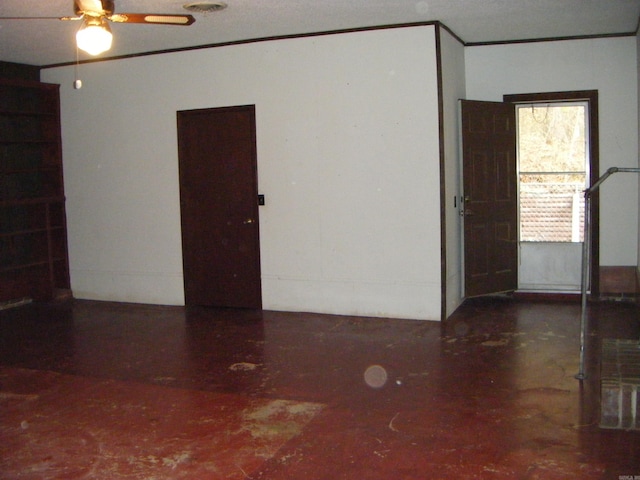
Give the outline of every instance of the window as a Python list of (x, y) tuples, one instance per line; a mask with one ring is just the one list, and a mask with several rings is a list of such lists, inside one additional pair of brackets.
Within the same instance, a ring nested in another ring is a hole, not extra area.
[(555, 102), (546, 104), (536, 103), (516, 105), (518, 128), (519, 207), (520, 229), (520, 242), (583, 242), (584, 204), (584, 191), (589, 183), (587, 130), (588, 102)]

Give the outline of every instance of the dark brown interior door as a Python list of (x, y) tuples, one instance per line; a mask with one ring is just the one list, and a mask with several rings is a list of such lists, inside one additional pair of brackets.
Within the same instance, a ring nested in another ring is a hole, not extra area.
[(177, 113), (182, 237), (185, 301), (188, 306), (197, 305), (261, 309), (260, 253), (259, 247), (255, 121), (255, 106), (241, 106), (235, 107), (182, 111)]
[(515, 109), (513, 104), (462, 100), (462, 120), (464, 211), (464, 242), (465, 296), (469, 297), (516, 290), (517, 286), (518, 242), (516, 157), (516, 132)]

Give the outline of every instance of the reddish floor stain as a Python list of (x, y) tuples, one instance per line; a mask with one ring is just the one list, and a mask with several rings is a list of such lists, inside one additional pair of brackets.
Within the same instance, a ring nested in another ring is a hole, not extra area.
[(640, 432), (599, 429), (599, 344), (602, 338), (639, 338), (639, 309), (631, 304), (605, 303), (590, 305), (587, 357), (588, 380), (578, 381), (580, 305), (573, 303), (536, 303), (500, 298), (469, 301), (446, 323), (294, 313), (149, 306), (82, 301), (48, 305), (32, 304), (0, 312), (0, 478), (257, 479), (604, 479), (640, 475)]

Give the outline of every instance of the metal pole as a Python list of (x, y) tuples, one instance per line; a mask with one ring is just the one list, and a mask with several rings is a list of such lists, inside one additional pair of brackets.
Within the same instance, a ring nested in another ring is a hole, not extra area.
[(591, 224), (590, 219), (591, 214), (590, 207), (590, 203), (591, 196), (588, 190), (585, 193), (584, 228), (584, 233), (582, 250), (581, 297), (581, 316), (580, 339), (580, 358), (579, 371), (575, 376), (576, 379), (583, 380), (587, 378), (585, 370), (585, 345), (587, 325), (586, 315), (587, 309), (587, 285), (589, 277), (590, 253)]

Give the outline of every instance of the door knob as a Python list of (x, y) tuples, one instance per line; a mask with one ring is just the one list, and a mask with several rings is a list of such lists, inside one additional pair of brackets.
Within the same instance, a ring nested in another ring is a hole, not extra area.
[(252, 224), (254, 223), (254, 219), (250, 218), (243, 220), (243, 224)]

